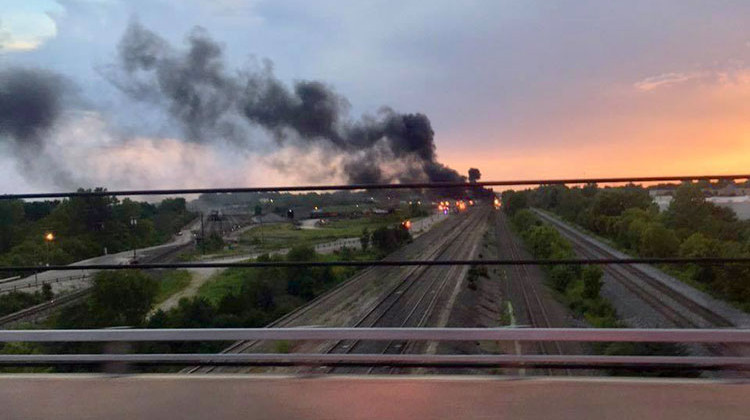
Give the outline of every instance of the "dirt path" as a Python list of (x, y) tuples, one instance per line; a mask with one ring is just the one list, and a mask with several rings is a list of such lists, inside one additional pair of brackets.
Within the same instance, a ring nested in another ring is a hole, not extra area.
[[(158, 305), (150, 312), (149, 316), (160, 309), (166, 311), (177, 306), (181, 298), (187, 298), (196, 295), (200, 287), (215, 274), (225, 268), (187, 268), (186, 270), (190, 273), (191, 277), (189, 285), (180, 291), (174, 294)], [(210, 262), (224, 262), (229, 263), (243, 261), (257, 257), (257, 255), (246, 255), (214, 260)]]

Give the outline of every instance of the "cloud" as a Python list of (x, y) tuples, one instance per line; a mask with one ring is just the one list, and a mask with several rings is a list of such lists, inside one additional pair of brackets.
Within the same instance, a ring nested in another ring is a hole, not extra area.
[(696, 83), (703, 86), (718, 87), (734, 87), (747, 84), (750, 84), (750, 68), (741, 62), (735, 62), (722, 68), (717, 68), (713, 69), (688, 72), (672, 72), (646, 78), (633, 84), (634, 88), (643, 92), (647, 92), (662, 88), (666, 88), (688, 83)]
[(686, 73), (672, 72), (670, 73), (666, 73), (656, 76), (649, 77), (635, 83), (634, 87), (641, 91), (651, 91), (659, 88), (671, 86), (689, 81), (701, 76), (700, 73)]
[(63, 11), (60, 5), (53, 1), (46, 0), (39, 2), (16, 2), (12, 5), (5, 6), (3, 12), (3, 19), (0, 23), (0, 52), (12, 52), (27, 51), (37, 49), (47, 40), (53, 38), (57, 35), (57, 26), (52, 16)]

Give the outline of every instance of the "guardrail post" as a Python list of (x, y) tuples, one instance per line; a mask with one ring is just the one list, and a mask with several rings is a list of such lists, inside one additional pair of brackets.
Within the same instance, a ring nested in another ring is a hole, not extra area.
[[(103, 350), (105, 354), (124, 354), (131, 353), (132, 345), (130, 342), (120, 341), (106, 342)], [(110, 374), (119, 375), (123, 375), (129, 373), (131, 369), (130, 365), (126, 362), (116, 362), (108, 362), (103, 365), (103, 371)], [(132, 327), (126, 326), (122, 326), (118, 327), (113, 327), (108, 329), (129, 329)]]

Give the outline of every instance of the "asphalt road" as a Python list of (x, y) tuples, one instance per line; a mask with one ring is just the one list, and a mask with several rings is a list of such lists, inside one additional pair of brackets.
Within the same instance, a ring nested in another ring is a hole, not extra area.
[[(44, 271), (12, 281), (0, 284), (0, 293), (12, 290), (18, 290), (32, 292), (42, 287), (45, 282), (51, 285), (55, 294), (62, 291), (86, 287), (89, 283), (88, 276), (93, 274), (96, 270), (82, 270), (60, 271)], [(189, 228), (185, 228), (184, 234), (174, 236), (170, 242), (165, 244), (149, 247), (136, 249), (137, 259), (148, 259), (166, 252), (170, 250), (190, 243), (193, 239), (189, 232)], [(71, 266), (93, 264), (128, 264), (134, 255), (132, 250), (112, 254), (104, 255), (72, 263)]]

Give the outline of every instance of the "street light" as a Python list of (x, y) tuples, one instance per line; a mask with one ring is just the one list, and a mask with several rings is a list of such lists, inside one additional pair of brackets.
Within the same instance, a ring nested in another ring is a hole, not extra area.
[(47, 245), (47, 250), (46, 261), (47, 259), (46, 265), (49, 266), (50, 262), (50, 251), (51, 243), (54, 241), (55, 237), (53, 233), (52, 232), (48, 232), (44, 234), (44, 239)]

